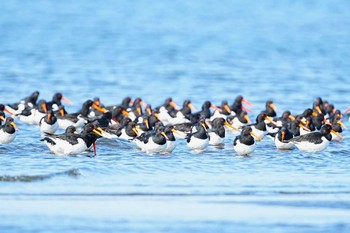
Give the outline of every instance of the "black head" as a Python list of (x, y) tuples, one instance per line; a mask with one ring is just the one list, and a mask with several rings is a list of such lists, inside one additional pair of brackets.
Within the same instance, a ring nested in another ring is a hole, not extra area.
[(138, 104), (141, 104), (142, 100), (140, 97), (137, 97), (134, 101), (134, 106)]
[(236, 97), (235, 102), (242, 102), (244, 98), (242, 98), (244, 97), (240, 95)]
[(184, 107), (188, 107), (189, 104), (191, 104), (191, 101), (187, 99), (187, 100), (184, 101), (183, 105)]
[(58, 92), (59, 93), (55, 93), (53, 97), (53, 100), (61, 100), (63, 96), (62, 93)]
[(252, 132), (252, 128), (249, 126), (244, 126), (241, 133), (243, 135), (248, 135)]
[(167, 132), (172, 131), (174, 128), (175, 127), (171, 125), (167, 125), (166, 127), (165, 125), (164, 131)]
[(333, 111), (335, 108), (333, 104), (329, 104), (326, 109), (326, 112), (329, 113), (333, 112)]
[(320, 133), (324, 136), (330, 134), (332, 129), (332, 126), (328, 124), (324, 124), (326, 125), (323, 125), (320, 131)]
[(202, 106), (203, 108), (207, 107), (208, 108), (212, 105), (210, 101), (205, 101), (203, 105)]
[(308, 108), (309, 109), (305, 109), (302, 115), (302, 116), (306, 118), (307, 117), (312, 115), (313, 111), (312, 109)]
[(171, 97), (169, 97), (165, 100), (165, 104), (168, 104), (174, 101), (173, 100)]
[(36, 92), (33, 92), (31, 96), (34, 97), (38, 97), (40, 93), (39, 91), (34, 91)]
[(125, 106), (129, 106), (127, 105), (131, 104), (132, 100), (131, 97), (128, 96), (126, 97), (122, 100), (122, 104)]
[(112, 114), (109, 110), (108, 112), (103, 113), (103, 117), (104, 117), (109, 120), (113, 119), (112, 118)]
[(12, 124), (10, 123), (14, 122), (14, 119), (12, 117), (9, 117), (6, 119), (6, 123)]
[(272, 103), (273, 105), (273, 101), (272, 100), (268, 100), (267, 102), (266, 100), (266, 107), (269, 107)]
[(83, 131), (87, 133), (91, 133), (95, 128), (95, 125), (91, 123), (89, 123), (84, 126), (84, 130)]
[(322, 105), (323, 103), (323, 101), (321, 97), (317, 97), (315, 101), (315, 103), (319, 104), (317, 105)]
[(289, 110), (285, 110), (287, 111), (284, 111), (282, 115), (283, 117), (287, 117), (291, 116), (291, 112)]
[(98, 106), (100, 106), (101, 102), (100, 104), (100, 98), (98, 97), (94, 97), (93, 102)]
[(90, 100), (86, 100), (84, 104), (88, 106), (92, 106), (94, 102), (93, 101), (89, 99)]
[(73, 126), (68, 126), (65, 131), (66, 134), (74, 134), (76, 132), (76, 128)]
[(46, 103), (46, 101), (42, 99), (40, 101), (39, 99), (38, 105), (42, 105), (42, 104)]
[(156, 128), (156, 133), (160, 133), (159, 134), (163, 132), (164, 132), (165, 128), (164, 126), (160, 126)]
[(258, 121), (256, 122), (260, 122), (265, 120), (267, 116), (263, 111), (262, 113), (261, 113), (258, 115), (256, 120)]
[(227, 100), (223, 100), (222, 103), (223, 107), (225, 105), (229, 105), (228, 104)]

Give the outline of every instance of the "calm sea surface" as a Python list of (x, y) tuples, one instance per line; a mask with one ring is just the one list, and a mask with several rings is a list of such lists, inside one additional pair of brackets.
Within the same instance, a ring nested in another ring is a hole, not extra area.
[[(13, 103), (36, 90), (40, 90), (40, 98), (50, 99), (58, 90), (75, 103), (66, 109), (70, 112), (76, 112), (85, 100), (98, 96), (105, 105), (120, 103), (124, 96), (139, 97), (154, 107), (162, 104), (169, 95), (179, 104), (189, 97), (198, 109), (206, 99), (218, 105), (225, 99), (231, 103), (239, 93), (255, 105), (250, 115), (252, 120), (264, 108), (266, 100), (272, 99), (278, 108), (278, 115), (288, 109), (297, 114), (308, 108), (319, 95), (343, 111), (349, 106), (350, 72), (350, 2), (346, 0), (320, 1), (184, 1), (23, 1), (9, 0), (0, 2), (0, 103)], [(237, 157), (232, 147), (233, 135), (228, 135), (223, 149), (209, 147), (204, 153), (192, 153), (183, 141), (179, 141), (173, 153), (165, 156), (144, 154), (127, 142), (99, 140), (96, 158), (90, 153), (72, 157), (54, 156), (40, 140), (39, 128), (17, 121), (20, 130), (14, 143), (0, 146), (0, 231), (8, 233), (23, 232), (350, 232), (350, 133), (345, 130), (343, 142), (333, 143), (323, 152), (307, 154), (297, 150), (277, 151), (271, 140), (265, 138), (250, 157)], [(350, 127), (347, 118), (343, 121)]]

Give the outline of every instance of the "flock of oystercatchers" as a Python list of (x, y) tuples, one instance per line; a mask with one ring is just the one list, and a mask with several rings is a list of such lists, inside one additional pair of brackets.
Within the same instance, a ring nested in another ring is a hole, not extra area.
[[(318, 97), (310, 108), (306, 108), (301, 114), (293, 115), (288, 110), (283, 112), (282, 116), (278, 117), (276, 113), (277, 109), (272, 101), (267, 101), (264, 109), (257, 117), (253, 124), (248, 117), (252, 104), (246, 100), (242, 96), (238, 96), (230, 106), (227, 101), (222, 101), (221, 106), (215, 106), (209, 101), (204, 102), (200, 111), (196, 110), (189, 99), (184, 101), (182, 107), (175, 104), (172, 98), (167, 98), (161, 106), (154, 108), (143, 102), (140, 97), (133, 100), (129, 97), (125, 97), (119, 105), (105, 106), (101, 103), (99, 98), (85, 101), (79, 111), (75, 113), (67, 113), (62, 102), (72, 103), (60, 93), (55, 93), (51, 101), (38, 100), (39, 92), (35, 91), (29, 96), (16, 103), (4, 105), (0, 103), (0, 144), (9, 144), (15, 139), (18, 128), (14, 122), (17, 118), (22, 122), (38, 126), (42, 134), (42, 140), (53, 153), (59, 155), (77, 155), (93, 147), (96, 156), (96, 140), (103, 137), (112, 140), (126, 140), (136, 144), (142, 151), (151, 154), (163, 154), (170, 153), (175, 149), (177, 140), (185, 140), (190, 149), (202, 151), (210, 145), (215, 146), (224, 146), (225, 136), (228, 133), (237, 135), (233, 141), (233, 147), (238, 155), (248, 155), (254, 151), (258, 142), (266, 136), (271, 137), (278, 150), (290, 150), (296, 147), (301, 151), (310, 152), (318, 152), (324, 150), (332, 140), (342, 141), (342, 128), (346, 128), (342, 121), (343, 116), (340, 110), (336, 110), (333, 104)], [(61, 134), (54, 134), (60, 127), (66, 131)], [(6, 119), (5, 112), (10, 115)], [(350, 108), (345, 111), (350, 112)]]

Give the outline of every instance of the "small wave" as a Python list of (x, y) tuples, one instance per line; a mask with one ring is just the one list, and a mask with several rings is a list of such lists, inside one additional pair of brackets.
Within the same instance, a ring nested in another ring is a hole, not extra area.
[(41, 181), (53, 178), (54, 177), (60, 176), (79, 177), (81, 174), (79, 170), (80, 169), (72, 169), (65, 171), (61, 172), (53, 173), (42, 175), (20, 175), (16, 176), (4, 175), (0, 176), (0, 182), (32, 182)]

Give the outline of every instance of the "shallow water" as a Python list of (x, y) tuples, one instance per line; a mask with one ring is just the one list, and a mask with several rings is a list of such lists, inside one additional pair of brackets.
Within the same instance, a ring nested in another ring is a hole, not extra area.
[[(40, 1), (33, 3), (12, 0), (0, 3), (3, 12), (0, 16), (0, 73), (2, 89), (0, 103), (12, 103), (36, 90), (40, 91), (40, 98), (50, 99), (55, 92), (60, 91), (75, 103), (66, 109), (70, 112), (77, 111), (85, 100), (97, 96), (107, 105), (119, 103), (124, 96), (139, 97), (156, 107), (170, 96), (179, 104), (188, 97), (198, 109), (206, 99), (218, 105), (225, 99), (231, 103), (239, 93), (255, 105), (250, 115), (252, 120), (263, 109), (266, 100), (272, 99), (281, 113), (288, 108), (294, 115), (311, 106), (316, 97), (321, 96), (343, 111), (350, 105), (347, 96), (350, 85), (349, 78), (350, 41), (348, 1), (315, 2), (295, 1), (265, 1), (259, 4), (255, 1), (191, 2), (186, 1), (132, 2), (106, 1), (102, 4), (91, 1)], [(211, 147), (202, 153), (192, 153), (181, 140), (172, 154), (151, 156), (140, 152), (130, 143), (102, 139), (98, 141), (98, 155), (93, 158), (91, 153), (68, 157), (51, 155), (41, 140), (38, 128), (15, 121), (21, 129), (12, 145), (0, 145), (0, 227), (4, 232), (94, 232), (98, 231), (149, 232), (350, 232), (350, 198), (349, 131), (344, 132), (345, 139), (340, 143), (332, 143), (324, 152), (307, 154), (299, 151), (277, 151), (268, 137), (259, 143), (255, 152), (249, 157), (236, 156), (232, 147), (233, 135), (228, 135), (223, 150)]]

